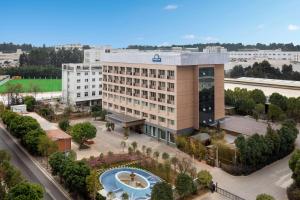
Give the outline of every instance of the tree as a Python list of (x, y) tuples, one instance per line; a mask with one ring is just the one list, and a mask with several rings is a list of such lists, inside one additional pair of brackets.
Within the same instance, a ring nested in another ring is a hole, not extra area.
[(280, 120), (284, 120), (285, 118), (285, 117), (284, 113), (280, 107), (276, 105), (271, 104), (270, 103), (268, 112), (267, 116), (268, 114), (268, 119), (269, 119), (273, 121)]
[(269, 101), (270, 103), (279, 107), (284, 111), (286, 111), (287, 107), (287, 98), (282, 95), (278, 93), (274, 93), (269, 97)]
[(146, 153), (148, 157), (150, 157), (152, 152), (152, 148), (150, 147), (149, 146), (146, 150)]
[(179, 161), (177, 157), (172, 157), (171, 159), (171, 163), (173, 166), (175, 171), (176, 171), (177, 165)]
[(59, 123), (59, 128), (64, 131), (67, 131), (70, 126), (70, 122), (69, 122), (68, 118), (64, 118), (60, 120)]
[(49, 163), (51, 167), (52, 173), (52, 175), (57, 175), (62, 174), (62, 170), (63, 166), (62, 164), (66, 159), (66, 155), (65, 157), (64, 153), (60, 152), (56, 152), (52, 154), (51, 154), (49, 158)]
[(265, 106), (262, 104), (256, 104), (253, 112), (254, 116), (256, 120), (262, 116), (260, 115), (263, 115), (265, 111)]
[(47, 163), (47, 169), (48, 167), (48, 159), (49, 155), (50, 155), (58, 150), (58, 146), (56, 142), (51, 140), (48, 136), (44, 135), (40, 135), (39, 138), (39, 142), (37, 148), (41, 155), (46, 157)]
[(230, 77), (233, 78), (243, 77), (245, 74), (245, 73), (244, 69), (242, 65), (236, 65), (238, 66), (234, 66), (230, 72)]
[(144, 145), (142, 145), (142, 152), (145, 156), (146, 150), (147, 147)]
[(266, 102), (266, 97), (263, 91), (258, 89), (253, 89), (255, 90), (250, 91), (250, 97), (254, 100), (256, 104), (263, 104), (263, 106)]
[(86, 178), (86, 183), (87, 191), (89, 192), (89, 196), (90, 196), (92, 200), (96, 200), (96, 196), (98, 192), (100, 189), (100, 187), (98, 177), (97, 171), (93, 170), (92, 170), (90, 174)]
[(83, 145), (86, 140), (94, 138), (96, 135), (97, 130), (95, 126), (88, 122), (83, 122), (85, 123), (79, 123), (73, 126), (71, 130), (71, 134), (73, 139), (78, 143), (79, 143), (79, 148), (82, 148)]
[(68, 162), (64, 169), (63, 173), (63, 177), (67, 186), (70, 190), (70, 191), (75, 192), (79, 194), (84, 194), (86, 191), (86, 179), (90, 174), (90, 169), (86, 163), (82, 161), (77, 161), (79, 162), (72, 161), (74, 162)]
[(166, 182), (162, 181), (164, 182), (159, 182), (154, 185), (151, 194), (151, 200), (173, 200), (173, 193), (172, 186)]
[(122, 200), (129, 200), (129, 196), (128, 193), (124, 192), (124, 194), (123, 192), (121, 196)]
[(261, 194), (257, 196), (256, 199), (257, 200), (275, 200), (275, 198), (270, 195), (266, 194)]
[(203, 187), (204, 187), (208, 188), (212, 181), (212, 176), (209, 171), (205, 170), (200, 171), (197, 175), (198, 180), (197, 178), (197, 180), (199, 184)]
[(136, 141), (135, 141), (131, 143), (134, 153), (136, 150), (138, 145)]
[(39, 148), (40, 144), (40, 137), (43, 136), (47, 137), (45, 132), (42, 129), (38, 128), (39, 129), (32, 130), (27, 133), (22, 139), (22, 143), (29, 152), (35, 155), (39, 155), (37, 154), (41, 153), (38, 148)]
[(160, 153), (157, 151), (156, 150), (153, 154), (153, 156), (158, 162), (158, 160)]
[(179, 173), (177, 177), (175, 183), (177, 193), (179, 194), (181, 198), (187, 197), (188, 196), (194, 192), (195, 192), (195, 186), (191, 177), (188, 175), (184, 173)]
[(11, 133), (17, 137), (22, 139), (22, 137), (26, 135), (26, 134), (32, 130), (34, 130), (40, 128), (40, 126), (36, 119), (33, 118), (29, 116), (21, 116), (17, 115), (10, 123), (9, 130), (10, 128)]
[(24, 104), (26, 104), (27, 110), (27, 111), (32, 112), (34, 111), (34, 108), (36, 104), (36, 99), (32, 96), (25, 96), (24, 100)]
[(44, 193), (43, 189), (40, 185), (27, 182), (22, 182), (18, 184), (10, 190), (7, 196), (8, 196), (7, 200), (16, 200), (14, 199), (23, 200), (39, 200), (43, 199)]
[(35, 98), (36, 98), (37, 93), (41, 92), (41, 89), (39, 85), (32, 83), (30, 83), (29, 87), (29, 91), (34, 94)]
[(164, 152), (162, 155), (162, 159), (166, 161), (167, 160), (168, 160), (170, 156), (169, 155), (168, 153)]
[(124, 149), (126, 148), (126, 142), (125, 141), (121, 141), (120, 145), (121, 145), (122, 150), (124, 153)]
[(292, 177), (297, 185), (300, 186), (300, 167), (299, 169), (300, 165), (300, 151), (298, 148), (292, 155), (289, 161), (289, 167), (293, 173), (292, 176)]

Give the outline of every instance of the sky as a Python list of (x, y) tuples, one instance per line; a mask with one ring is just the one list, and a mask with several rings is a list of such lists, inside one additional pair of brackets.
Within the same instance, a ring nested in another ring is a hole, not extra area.
[(289, 43), (300, 44), (300, 0), (0, 0), (0, 42), (29, 43), (38, 46), (45, 44), (49, 46), (61, 44), (79, 43), (83, 44), (98, 45), (110, 44), (114, 47), (126, 47), (131, 44), (150, 45), (190, 44), (199, 43), (219, 42), (224, 43), (228, 42), (249, 44), (262, 43)]

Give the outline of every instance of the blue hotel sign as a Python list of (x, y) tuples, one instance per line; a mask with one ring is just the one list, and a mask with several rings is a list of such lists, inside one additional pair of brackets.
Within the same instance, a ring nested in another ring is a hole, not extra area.
[(161, 56), (160, 58), (159, 54), (155, 54), (153, 58), (152, 57), (152, 62), (161, 62)]

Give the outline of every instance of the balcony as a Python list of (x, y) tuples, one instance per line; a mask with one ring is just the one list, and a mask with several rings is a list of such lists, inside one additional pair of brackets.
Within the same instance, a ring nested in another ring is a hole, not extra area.
[(169, 76), (168, 74), (167, 79), (174, 80), (175, 78), (172, 74), (172, 77), (170, 74)]
[(163, 74), (161, 74), (157, 77), (164, 79), (165, 77), (165, 75)]
[(126, 95), (132, 96), (132, 92), (127, 92)]
[(174, 88), (167, 88), (167, 91), (172, 92), (174, 92)]
[(159, 103), (160, 102), (163, 102), (164, 104), (165, 100), (164, 98), (158, 98)]
[(124, 90), (120, 90), (121, 95), (122, 94), (125, 94), (125, 91)]
[(136, 97), (140, 97), (140, 93), (134, 93), (135, 98)]
[(143, 73), (142, 71), (141, 76), (147, 77), (149, 75), (147, 73)]
[(163, 86), (158, 86), (158, 90), (164, 90), (167, 89)]
[(152, 96), (151, 95), (150, 100), (156, 101), (156, 97)]
[(144, 94), (143, 93), (142, 98), (148, 99), (148, 96)]
[(134, 86), (140, 86), (140, 83), (136, 82), (135, 81)]
[(131, 71), (127, 71), (126, 74), (128, 75), (132, 75), (132, 72)]
[(142, 87), (147, 88), (148, 87), (147, 84), (142, 84)]
[(156, 74), (149, 74), (149, 77), (156, 78)]
[(122, 74), (125, 75), (125, 71), (123, 70), (122, 70), (118, 72), (120, 73), (118, 74)]
[(138, 72), (134, 72), (133, 75), (138, 76), (141, 74)]
[(126, 82), (126, 85), (130, 85), (131, 87), (132, 83), (133, 82)]
[(156, 85), (150, 85), (149, 88), (152, 89), (156, 89)]
[(174, 100), (167, 100), (167, 103), (170, 104), (174, 105), (175, 101), (174, 103)]

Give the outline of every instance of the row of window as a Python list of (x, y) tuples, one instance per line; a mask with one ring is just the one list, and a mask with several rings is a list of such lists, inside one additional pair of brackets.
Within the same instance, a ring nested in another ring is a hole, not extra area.
[[(89, 82), (89, 80), (90, 79), (86, 78), (85, 77), (84, 82)], [(96, 78), (93, 78), (91, 79), (93, 83), (94, 82), (96, 81)], [(77, 79), (77, 83), (80, 83), (81, 81), (81, 79)], [(101, 82), (102, 80), (102, 78), (97, 79)], [(68, 80), (69, 82), (69, 77)]]
[(163, 78), (174, 79), (175, 77), (175, 71), (173, 70), (150, 69), (146, 68), (131, 67), (127, 67), (109, 66), (103, 66), (103, 72), (106, 73), (122, 74), (138, 76), (150, 77), (157, 78)]
[(147, 119), (154, 120), (158, 120), (159, 123), (168, 123), (168, 125), (175, 125), (175, 120), (171, 119), (168, 119), (164, 117), (146, 113), (147, 112), (142, 112), (138, 110), (135, 110), (130, 108), (126, 108), (122, 106), (120, 106), (116, 104), (109, 103), (105, 101), (103, 101), (103, 106), (109, 108), (107, 109), (112, 109), (117, 110), (121, 112), (126, 112), (126, 114), (133, 115), (143, 118), (147, 120)]
[[(82, 73), (81, 72), (77, 72), (77, 76), (81, 76)], [(84, 72), (84, 75), (89, 75), (89, 72)], [(96, 72), (92, 72), (92, 75), (96, 75)], [(103, 72), (98, 72), (99, 75), (103, 74), (101, 73)]]
[[(88, 89), (89, 87), (89, 85), (85, 85), (84, 88), (84, 89)], [(80, 87), (82, 86), (77, 86), (77, 88), (76, 86), (77, 90), (83, 89)], [(92, 88), (96, 88), (96, 85), (92, 85)], [(102, 86), (103, 85), (99, 84), (99, 88), (102, 88)]]
[[(158, 102), (165, 103), (173, 105), (175, 104), (175, 96), (173, 95), (168, 95), (164, 93), (150, 92), (143, 90), (128, 88), (122, 87), (121, 86), (119, 90), (111, 89), (106, 88), (108, 87), (103, 86), (103, 91), (107, 91), (117, 93), (122, 95), (133, 96), (137, 98), (149, 99), (149, 100)], [(109, 95), (113, 95), (111, 94), (107, 95), (109, 94), (104, 94), (110, 97)]]
[[(84, 91), (83, 96), (81, 96), (81, 94), (79, 91), (77, 94), (78, 99), (80, 97), (87, 97), (89, 96), (89, 92), (85, 92)], [(91, 96), (96, 96), (97, 92), (96, 91), (92, 91), (91, 94)], [(102, 91), (100, 91), (99, 90), (98, 95), (102, 95)]]

